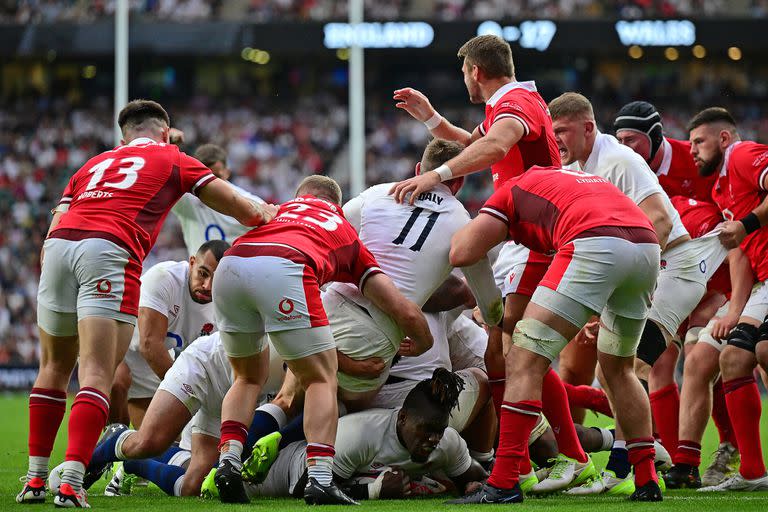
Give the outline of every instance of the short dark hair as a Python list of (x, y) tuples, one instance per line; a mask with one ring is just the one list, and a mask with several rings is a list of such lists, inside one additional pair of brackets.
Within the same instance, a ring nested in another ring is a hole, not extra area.
[(422, 415), (432, 413), (436, 411), (449, 416), (452, 409), (457, 405), (460, 393), (465, 388), (465, 382), (459, 375), (444, 368), (435, 368), (431, 378), (421, 381), (409, 392), (404, 401), (402, 408), (409, 414)]
[(687, 129), (689, 132), (703, 125), (718, 123), (724, 123), (736, 130), (736, 122), (728, 110), (722, 107), (710, 107), (701, 111), (694, 116), (688, 124)]
[(151, 100), (138, 99), (130, 102), (120, 111), (118, 118), (118, 124), (124, 134), (129, 130), (139, 127), (149, 120), (156, 120), (170, 127), (170, 119), (165, 109), (158, 103)]
[(214, 239), (207, 241), (200, 246), (197, 252), (197, 255), (204, 255), (206, 252), (210, 251), (218, 263), (220, 261), (226, 251), (230, 248), (230, 244), (223, 240)]
[(476, 66), (481, 69), (488, 78), (493, 78), (510, 77), (514, 76), (514, 66), (511, 47), (507, 41), (495, 35), (481, 35), (473, 38), (466, 42), (458, 51), (457, 56), (464, 59), (467, 64)]
[(217, 162), (222, 162), (222, 164), (226, 165), (227, 153), (222, 147), (217, 145), (208, 143), (209, 144), (204, 144), (198, 147), (194, 155), (195, 158), (209, 168)]
[(421, 161), (421, 173), (425, 173), (431, 171), (460, 154), (464, 150), (465, 146), (458, 142), (435, 138), (425, 148)]

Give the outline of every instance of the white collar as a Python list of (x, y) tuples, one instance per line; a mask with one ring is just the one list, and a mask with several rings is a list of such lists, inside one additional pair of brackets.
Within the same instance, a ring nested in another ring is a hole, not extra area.
[(158, 143), (154, 140), (148, 137), (139, 137), (126, 144), (129, 146), (135, 146), (143, 144), (156, 144)]
[(657, 176), (668, 175), (671, 165), (672, 153), (672, 148), (666, 137), (664, 137), (662, 142), (664, 154), (658, 170), (656, 173)]
[(508, 92), (514, 89), (521, 88), (533, 92), (537, 92), (536, 86), (534, 81), (529, 81), (521, 82), (513, 81), (499, 88), (491, 97), (486, 103), (490, 106), (493, 107), (499, 100), (504, 95)]
[(594, 173), (591, 169), (596, 167), (599, 156), (598, 154), (602, 142), (607, 136), (596, 129), (596, 135), (592, 150), (587, 160), (584, 165), (582, 170), (593, 175)]
[(722, 163), (722, 167), (719, 176), (723, 176), (727, 175), (727, 168), (730, 155), (734, 147), (741, 143), (741, 141), (736, 141), (729, 146), (724, 153)]

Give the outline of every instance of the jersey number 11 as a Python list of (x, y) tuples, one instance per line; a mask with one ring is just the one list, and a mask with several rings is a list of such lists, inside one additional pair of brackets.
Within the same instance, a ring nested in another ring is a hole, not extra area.
[[(422, 231), (417, 240), (409, 249), (415, 252), (420, 251), (426, 239), (433, 228), (440, 214), (439, 212), (433, 212), (428, 215), (427, 221)], [(424, 209), (420, 207), (416, 207), (413, 211), (396, 239), (392, 241), (393, 244), (398, 245), (402, 245), (416, 221)]]

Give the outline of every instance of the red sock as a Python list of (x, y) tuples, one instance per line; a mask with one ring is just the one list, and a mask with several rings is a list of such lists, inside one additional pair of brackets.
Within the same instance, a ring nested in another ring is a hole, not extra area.
[(646, 438), (638, 438), (627, 441), (627, 445), (629, 461), (634, 469), (636, 487), (640, 487), (652, 480), (658, 483), (658, 478), (654, 465), (655, 453), (653, 436)]
[(766, 471), (762, 455), (760, 431), (761, 402), (758, 387), (753, 376), (729, 380), (723, 383), (728, 412), (738, 440), (739, 450), (741, 458), (740, 473), (746, 479), (754, 479), (762, 477)]
[(107, 396), (95, 388), (83, 387), (77, 394), (71, 409), (68, 425), (68, 441), (65, 461), (76, 461), (88, 466), (94, 449), (105, 426), (109, 413), (109, 400)]
[(503, 375), (489, 375), (488, 377), (493, 401), (497, 416), (497, 418), (501, 418), (501, 406), (503, 402), (503, 397), (505, 389), (505, 376)]
[(32, 388), (29, 400), (29, 423), (30, 427), (28, 443), (30, 456), (49, 457), (53, 448), (54, 442), (66, 410), (66, 392), (57, 390), (40, 388)]
[(528, 439), (542, 409), (541, 401), (531, 401), (509, 402), (504, 401), (502, 406), (499, 444), (496, 454), (496, 462), (487, 483), (498, 488), (509, 489), (513, 488), (519, 479), (521, 459), (527, 456)]
[(729, 417), (725, 398), (725, 394), (723, 386), (722, 379), (718, 379), (713, 388), (713, 398), (712, 417), (719, 433), (720, 443), (728, 442), (733, 446), (738, 448), (737, 442), (734, 430)]
[(685, 464), (696, 467), (700, 466), (701, 460), (701, 444), (694, 441), (686, 440), (680, 440), (673, 459), (674, 465)]
[(525, 451), (523, 455), (520, 460), (519, 467), (519, 475), (526, 475), (532, 472), (533, 470), (531, 463), (529, 449), (528, 445), (526, 442)]
[(568, 398), (570, 409), (579, 408), (585, 408), (600, 413), (609, 417), (614, 417), (606, 394), (603, 390), (587, 385), (573, 385), (563, 381)]
[(678, 445), (680, 397), (678, 388), (676, 383), (673, 383), (650, 394), (650, 404), (657, 431), (661, 438), (661, 442), (673, 458)]
[(308, 443), (306, 449), (306, 459), (321, 457), (328, 457), (333, 458), (335, 455), (335, 448), (333, 445), (329, 445), (321, 443)]
[(222, 422), (220, 442), (218, 447), (220, 451), (223, 446), (230, 441), (238, 441), (243, 446), (245, 445), (248, 433), (248, 429), (246, 425), (236, 421), (226, 420)]
[(543, 378), (542, 393), (543, 412), (550, 424), (556, 436), (559, 452), (580, 462), (585, 462), (589, 459), (583, 450), (577, 435), (569, 407), (567, 393), (560, 378), (554, 370), (550, 368)]

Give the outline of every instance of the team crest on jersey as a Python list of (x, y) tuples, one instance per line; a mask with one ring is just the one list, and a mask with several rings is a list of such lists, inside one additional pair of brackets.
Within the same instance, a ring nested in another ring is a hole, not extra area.
[(660, 270), (665, 270), (667, 265), (667, 261), (663, 259), (661, 259), (660, 262)]
[(214, 325), (211, 323), (207, 323), (205, 324), (204, 324), (200, 332), (200, 336), (205, 336), (210, 335), (213, 331)]
[(179, 312), (180, 308), (180, 306), (175, 304), (172, 309), (171, 312), (174, 316), (177, 316)]

